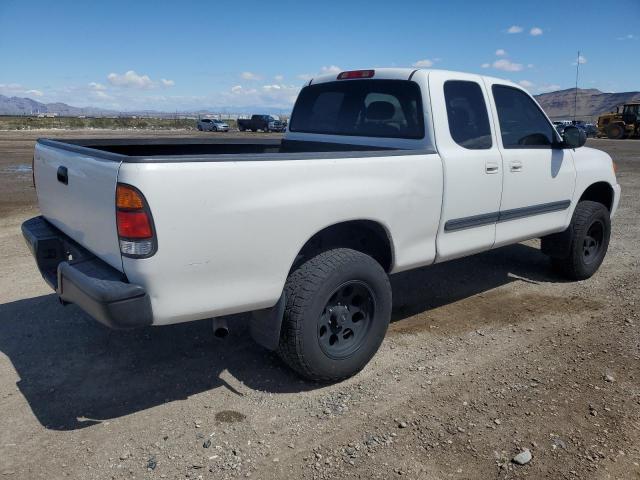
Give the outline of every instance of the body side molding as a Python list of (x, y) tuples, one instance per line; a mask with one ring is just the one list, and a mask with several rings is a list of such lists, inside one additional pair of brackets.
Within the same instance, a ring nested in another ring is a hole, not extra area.
[(503, 222), (536, 215), (564, 210), (570, 207), (571, 201), (568, 200), (553, 202), (518, 208), (503, 211), (477, 215), (447, 221), (444, 228), (445, 232), (450, 232), (470, 228), (482, 226), (497, 222)]

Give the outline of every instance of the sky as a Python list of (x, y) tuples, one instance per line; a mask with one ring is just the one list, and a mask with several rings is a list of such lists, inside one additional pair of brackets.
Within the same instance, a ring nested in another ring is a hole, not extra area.
[(575, 86), (577, 53), (580, 49), (580, 87), (619, 92), (640, 89), (640, 0), (617, 0), (614, 8), (603, 8), (602, 0), (581, 0), (576, 2), (509, 0), (364, 1), (336, 0), (313, 1), (264, 0), (134, 1), (0, 0), (0, 94), (31, 98), (43, 102), (63, 102), (76, 106), (93, 106), (124, 111), (148, 109), (167, 111), (209, 109), (220, 110), (247, 107), (290, 108), (304, 82), (320, 73), (372, 67), (426, 67), (473, 72), (514, 80), (535, 94)]

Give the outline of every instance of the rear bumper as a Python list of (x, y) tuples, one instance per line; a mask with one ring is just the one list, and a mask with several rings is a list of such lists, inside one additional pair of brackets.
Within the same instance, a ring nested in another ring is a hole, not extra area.
[(143, 287), (129, 283), (124, 275), (82, 247), (41, 217), (36, 217), (22, 223), (22, 233), (44, 279), (56, 292), (63, 302), (76, 304), (96, 320), (112, 328), (125, 329), (151, 325), (153, 320), (150, 298)]

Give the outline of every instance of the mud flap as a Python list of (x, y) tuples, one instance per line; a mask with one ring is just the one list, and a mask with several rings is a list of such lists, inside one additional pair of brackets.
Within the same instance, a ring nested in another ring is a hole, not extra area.
[(279, 344), (280, 334), (285, 305), (285, 295), (283, 293), (278, 301), (273, 307), (252, 312), (249, 324), (250, 333), (255, 342), (264, 347), (270, 350), (276, 350)]
[(541, 252), (553, 258), (566, 258), (570, 255), (571, 245), (571, 241), (573, 234), (573, 229), (570, 225), (566, 230), (546, 236), (541, 238)]

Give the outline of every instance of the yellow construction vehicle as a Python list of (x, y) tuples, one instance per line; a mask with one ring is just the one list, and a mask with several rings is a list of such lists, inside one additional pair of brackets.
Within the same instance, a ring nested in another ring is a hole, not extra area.
[(598, 136), (604, 136), (611, 139), (634, 138), (640, 137), (640, 102), (626, 103), (622, 107), (622, 112), (620, 112), (620, 107), (616, 107), (616, 111), (600, 115), (597, 122)]

